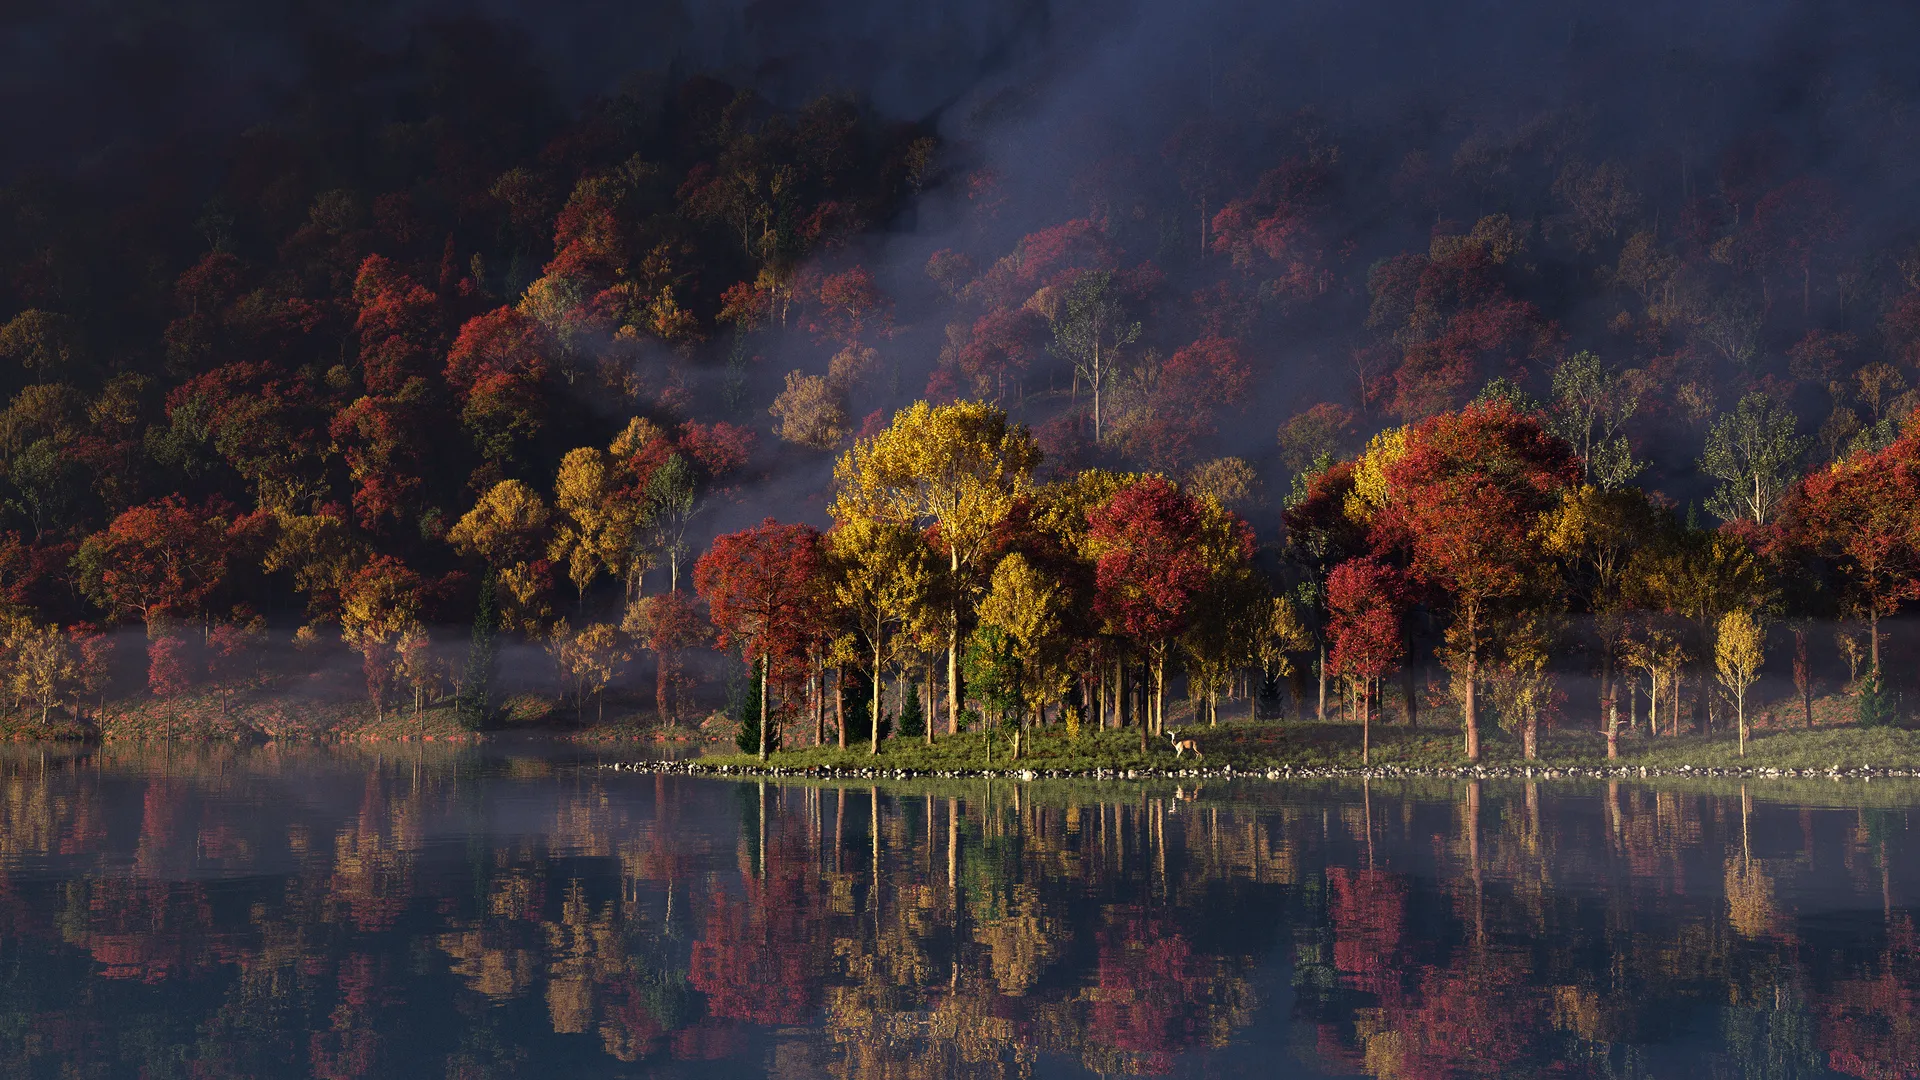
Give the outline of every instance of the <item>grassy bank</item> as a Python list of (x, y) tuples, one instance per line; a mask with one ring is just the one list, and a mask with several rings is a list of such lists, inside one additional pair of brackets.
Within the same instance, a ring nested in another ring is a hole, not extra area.
[(282, 678), (250, 686), (198, 686), (169, 700), (142, 693), (81, 704), (77, 710), (67, 702), (43, 712), (37, 707), (0, 705), (0, 742), (200, 743), (297, 742), (475, 741), (496, 734), (530, 734), (605, 743), (660, 743), (688, 749), (732, 744), (733, 724), (714, 716), (692, 724), (659, 725), (651, 703), (610, 702), (602, 721), (596, 709), (584, 717), (557, 698), (539, 694), (508, 694), (497, 702), (497, 714), (484, 732), (466, 730), (449, 699), (427, 704), (416, 714), (411, 699), (396, 701), (378, 714), (357, 686), (346, 681)]
[[(1673, 771), (1681, 768), (1824, 769), (1920, 769), (1920, 732), (1891, 728), (1830, 727), (1763, 731), (1749, 737), (1745, 758), (1730, 735), (1622, 738), (1619, 760), (1607, 762), (1604, 738), (1596, 733), (1563, 731), (1542, 736), (1539, 759), (1527, 762), (1518, 741), (1497, 730), (1485, 734), (1481, 764), (1489, 767), (1594, 768), (1611, 765)], [(1196, 765), (1193, 757), (1177, 758), (1165, 739), (1151, 743), (1143, 754), (1135, 730), (1090, 732), (1073, 739), (1056, 729), (1029, 733), (1016, 762), (1008, 740), (971, 733), (939, 737), (930, 745), (917, 740), (883, 740), (877, 756), (864, 744), (844, 752), (832, 747), (799, 748), (773, 754), (767, 764), (780, 769), (959, 771), (1032, 769), (1037, 771), (1164, 770)], [(1205, 757), (1197, 764), (1210, 768), (1319, 770), (1363, 768), (1359, 727), (1342, 723), (1295, 722), (1228, 725), (1184, 730), (1198, 741)], [(1376, 769), (1453, 769), (1469, 765), (1457, 730), (1375, 726), (1366, 763)], [(703, 758), (704, 764), (748, 768), (759, 765), (753, 755), (729, 754)]]

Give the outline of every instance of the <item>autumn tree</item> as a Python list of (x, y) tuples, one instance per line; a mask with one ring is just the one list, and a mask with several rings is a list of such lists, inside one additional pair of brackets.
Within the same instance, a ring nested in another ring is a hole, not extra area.
[(3, 645), (8, 658), (11, 688), (16, 697), (31, 701), (39, 706), (41, 724), (46, 724), (52, 704), (68, 691), (80, 676), (79, 659), (66, 634), (57, 626), (37, 623), (30, 619), (16, 619), (9, 622)]
[(1349, 560), (1336, 566), (1328, 579), (1328, 604), (1331, 616), (1329, 630), (1334, 643), (1330, 659), (1334, 669), (1349, 680), (1358, 694), (1362, 725), (1362, 765), (1370, 764), (1370, 728), (1372, 701), (1377, 685), (1397, 667), (1401, 654), (1400, 614), (1409, 590), (1402, 574), (1379, 559), (1371, 556)]
[(1542, 522), (1541, 539), (1547, 552), (1559, 561), (1562, 580), (1567, 587), (1570, 601), (1593, 617), (1593, 631), (1598, 640), (1601, 663), (1600, 697), (1603, 719), (1611, 738), (1617, 739), (1618, 707), (1615, 691), (1615, 674), (1625, 645), (1631, 599), (1626, 575), (1634, 551), (1659, 540), (1668, 521), (1637, 488), (1605, 489), (1590, 483), (1565, 490), (1559, 505)]
[(1869, 626), (1871, 669), (1878, 670), (1880, 662), (1880, 619), (1894, 613), (1903, 602), (1920, 598), (1920, 453), (1920, 436), (1909, 434), (1878, 453), (1856, 453), (1808, 476), (1784, 509), (1783, 531), (1835, 565), (1846, 584), (1846, 602)]
[(589, 695), (597, 700), (598, 721), (604, 721), (604, 690), (631, 658), (614, 627), (608, 623), (594, 622), (575, 632), (564, 618), (559, 620), (549, 633), (548, 648), (560, 672), (571, 684), (577, 718), (584, 721), (584, 704)]
[(617, 497), (617, 481), (607, 454), (593, 447), (579, 447), (565, 454), (556, 475), (552, 534), (546, 554), (551, 561), (564, 566), (583, 604), (587, 588), (602, 574), (621, 576), (632, 547), (637, 507), (631, 502)]
[[(1719, 619), (1730, 610), (1759, 608), (1773, 601), (1776, 589), (1764, 566), (1745, 537), (1725, 531), (1681, 530), (1654, 544), (1636, 550), (1628, 566), (1629, 589), (1637, 606), (1681, 619), (1691, 626), (1686, 650), (1703, 665), (1711, 655), (1711, 640)], [(1677, 716), (1680, 689), (1676, 683), (1674, 702)], [(1700, 686), (1705, 696), (1704, 674)]]
[(832, 601), (865, 642), (865, 652), (871, 663), (872, 693), (870, 753), (878, 754), (882, 687), (900, 649), (895, 637), (906, 632), (917, 610), (928, 604), (933, 575), (932, 557), (919, 533), (898, 523), (858, 518), (841, 522), (826, 534), (825, 545)]
[(1736, 699), (1739, 753), (1744, 758), (1748, 730), (1745, 706), (1747, 692), (1756, 680), (1763, 661), (1764, 634), (1760, 625), (1745, 610), (1734, 610), (1725, 614), (1718, 623), (1714, 653), (1719, 680)]
[(998, 631), (1011, 658), (1012, 695), (1018, 702), (1013, 757), (1019, 759), (1028, 714), (1060, 699), (1066, 687), (1066, 643), (1062, 637), (1066, 591), (1059, 582), (1028, 561), (1022, 554), (1015, 552), (1003, 557), (994, 569), (988, 591), (979, 605), (979, 626)]
[(220, 514), (187, 506), (177, 495), (169, 497), (121, 512), (106, 529), (83, 540), (73, 560), (82, 586), (91, 600), (118, 616), (134, 615), (151, 626), (156, 618), (190, 618), (198, 616), (229, 574), (229, 521)]
[(150, 692), (162, 698), (166, 709), (165, 736), (171, 737), (174, 699), (190, 687), (192, 678), (191, 645), (187, 640), (162, 624), (149, 623), (148, 664), (148, 687)]
[[(1318, 654), (1315, 671), (1318, 679), (1317, 717), (1324, 721), (1328, 675), (1327, 652), (1331, 646), (1326, 633), (1326, 580), (1334, 565), (1370, 551), (1365, 513), (1349, 512), (1367, 507), (1369, 497), (1360, 494), (1357, 462), (1334, 463), (1305, 477), (1296, 477), (1294, 490), (1283, 516), (1287, 556), (1306, 573), (1298, 594), (1303, 614), (1317, 617), (1302, 620), (1301, 629), (1313, 635)], [(1385, 494), (1384, 472), (1378, 472), (1381, 482), (1376, 485), (1370, 468), (1368, 490)], [(1404, 453), (1404, 435), (1398, 452)]]
[(689, 683), (684, 674), (686, 650), (705, 642), (704, 625), (690, 597), (682, 591), (672, 590), (652, 596), (637, 597), (628, 605), (623, 617), (621, 629), (655, 654), (656, 707), (658, 720), (665, 725), (679, 716), (680, 697)]
[(797, 370), (787, 374), (785, 388), (775, 399), (767, 412), (779, 419), (778, 434), (782, 440), (817, 450), (830, 450), (839, 446), (851, 432), (844, 391), (826, 377), (809, 375)]
[(784, 525), (769, 517), (759, 526), (718, 537), (694, 567), (695, 590), (707, 604), (722, 647), (737, 647), (758, 676), (760, 697), (758, 755), (763, 762), (767, 759), (768, 689), (771, 667), (788, 661), (802, 649), (803, 640), (816, 614), (812, 609), (818, 602), (818, 577), (821, 567), (821, 535), (809, 525)]
[(1096, 611), (1134, 645), (1146, 660), (1154, 682), (1148, 723), (1142, 723), (1143, 746), (1149, 726), (1156, 734), (1164, 730), (1166, 663), (1172, 646), (1193, 620), (1196, 606), (1224, 569), (1242, 564), (1252, 556), (1252, 531), (1236, 517), (1208, 507), (1163, 478), (1149, 476), (1120, 489), (1089, 515), (1089, 547), (1096, 564)]
[(226, 714), (231, 702), (234, 682), (245, 677), (253, 670), (259, 659), (259, 652), (266, 635), (266, 620), (258, 615), (241, 609), (211, 628), (207, 637), (208, 676), (216, 683), (221, 699), (222, 716)]
[(835, 497), (830, 509), (837, 521), (866, 520), (932, 531), (936, 548), (943, 549), (948, 561), (948, 699), (950, 732), (957, 730), (959, 711), (959, 654), (961, 630), (977, 588), (966, 576), (976, 571), (993, 543), (995, 531), (1029, 487), (1040, 456), (1030, 434), (995, 407), (969, 401), (938, 407), (920, 402), (896, 414), (888, 429), (858, 443), (837, 461), (834, 472)]
[(506, 480), (495, 485), (448, 531), (447, 538), (457, 552), (483, 559), (504, 595), (503, 612), (508, 627), (532, 628), (546, 612), (541, 595), (546, 586), (547, 563), (543, 557), (549, 544), (551, 511), (539, 494), (518, 480)]
[(341, 627), (343, 641), (361, 655), (369, 698), (375, 709), (377, 719), (384, 719), (384, 709), (400, 669), (399, 643), (419, 626), (422, 584), (417, 574), (392, 556), (377, 557), (352, 577), (342, 598)]
[(1480, 756), (1476, 688), (1496, 606), (1517, 599), (1539, 584), (1542, 569), (1533, 537), (1542, 516), (1557, 504), (1564, 490), (1578, 480), (1580, 465), (1567, 443), (1544, 430), (1537, 420), (1497, 401), (1434, 417), (1409, 430), (1405, 452), (1384, 469), (1389, 492), (1374, 530), (1380, 541), (1408, 549), (1413, 575), (1441, 592), (1454, 610), (1447, 642), (1461, 686), (1466, 757), (1477, 762)]

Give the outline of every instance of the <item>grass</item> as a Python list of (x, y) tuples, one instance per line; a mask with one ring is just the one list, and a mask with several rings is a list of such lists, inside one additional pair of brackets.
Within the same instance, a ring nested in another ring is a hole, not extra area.
[[(1194, 764), (1193, 757), (1177, 758), (1165, 739), (1152, 741), (1143, 755), (1136, 730), (1084, 732), (1076, 740), (1055, 728), (1028, 733), (1018, 762), (1005, 736), (990, 740), (977, 732), (939, 737), (930, 745), (918, 740), (884, 740), (877, 756), (864, 744), (842, 751), (830, 746), (793, 749), (772, 754), (768, 765), (789, 769), (895, 769), (931, 772), (1022, 769), (1064, 771), (1167, 769)], [(1744, 759), (1731, 734), (1622, 737), (1617, 765), (1672, 771), (1683, 766), (1818, 769), (1833, 767), (1920, 768), (1920, 731), (1841, 726), (1756, 732), (1750, 735)], [(1238, 723), (1182, 730), (1201, 745), (1204, 766), (1243, 769), (1359, 769), (1362, 765), (1358, 725), (1330, 722)], [(1368, 762), (1373, 768), (1450, 769), (1469, 765), (1457, 728), (1375, 725)], [(1604, 737), (1587, 731), (1542, 733), (1540, 759), (1528, 764), (1515, 737), (1496, 728), (1483, 731), (1481, 765), (1586, 768), (1607, 765)], [(755, 767), (754, 755), (731, 753), (702, 759), (713, 766)]]

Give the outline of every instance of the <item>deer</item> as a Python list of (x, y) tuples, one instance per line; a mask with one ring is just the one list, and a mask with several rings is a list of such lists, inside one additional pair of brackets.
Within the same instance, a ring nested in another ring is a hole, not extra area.
[(1169, 730), (1167, 735), (1178, 759), (1190, 750), (1197, 760), (1203, 760), (1204, 756), (1201, 751), (1197, 742), (1193, 737), (1180, 735), (1177, 731)]

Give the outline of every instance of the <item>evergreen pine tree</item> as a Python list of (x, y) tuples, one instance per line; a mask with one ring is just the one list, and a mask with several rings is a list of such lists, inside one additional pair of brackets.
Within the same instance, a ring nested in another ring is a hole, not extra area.
[[(759, 728), (761, 708), (761, 690), (760, 665), (765, 663), (762, 658), (750, 670), (744, 686), (736, 697), (735, 716), (738, 726), (736, 744), (742, 753), (757, 754), (759, 750)], [(769, 719), (772, 724), (768, 734), (767, 747), (770, 752), (780, 749), (780, 726), (775, 720), (775, 713), (769, 709)]]
[(926, 719), (923, 707), (918, 693), (909, 688), (904, 706), (898, 720), (897, 734), (904, 738), (920, 738), (924, 736)]
[(497, 640), (498, 614), (493, 578), (490, 572), (481, 581), (469, 650), (456, 702), (456, 715), (459, 723), (468, 730), (482, 730), (493, 717), (492, 691), (497, 668), (498, 648)]

